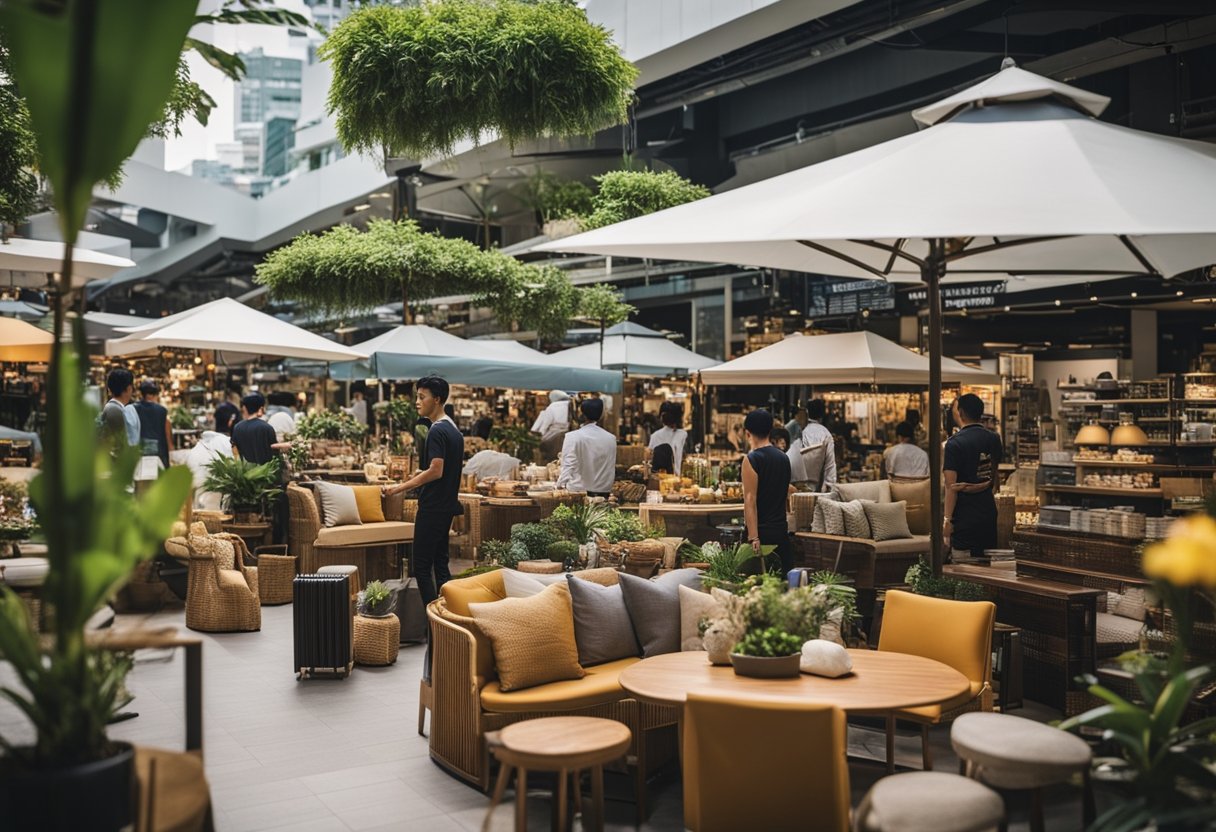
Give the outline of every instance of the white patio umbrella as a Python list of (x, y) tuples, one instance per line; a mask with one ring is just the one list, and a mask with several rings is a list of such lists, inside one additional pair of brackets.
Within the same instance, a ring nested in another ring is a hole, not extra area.
[(224, 298), (162, 320), (170, 323), (156, 328), (139, 327), (136, 331), (123, 338), (106, 342), (108, 356), (118, 356), (145, 353), (163, 347), (223, 351), (255, 356), (291, 357), (324, 361), (343, 361), (356, 360), (365, 356), (363, 352), (349, 348), (252, 308), (230, 298)]
[(601, 347), (600, 341), (560, 351), (549, 356), (552, 363), (571, 366), (620, 370), (630, 375), (653, 376), (671, 376), (686, 375), (718, 363), (715, 359), (706, 357), (680, 346), (669, 340), (659, 332), (628, 321), (606, 329)]
[[(61, 242), (15, 238), (11, 238), (0, 244), (0, 269), (18, 273), (37, 273), (44, 276), (49, 273), (58, 273), (62, 265), (65, 246)], [(90, 280), (108, 278), (117, 271), (137, 265), (132, 260), (83, 248), (77, 247), (73, 249), (73, 288), (77, 288)], [(34, 285), (41, 286), (46, 282), (43, 276)]]
[[(1008, 60), (994, 77), (913, 114), (927, 129), (730, 192), (540, 246), (544, 249), (613, 255), (747, 264), (826, 274), (926, 283), (929, 292), (930, 401), (940, 396), (941, 283), (1042, 276), (1088, 280), (1135, 274), (1168, 276), (1216, 262), (1216, 146), (1136, 131), (1096, 120), (1109, 99), (1018, 69)], [(941, 447), (930, 441), (934, 564), (941, 564)], [(940, 411), (930, 407), (929, 435), (940, 436)]]
[[(730, 361), (703, 369), (700, 377), (706, 385), (872, 384), (924, 385), (928, 383), (930, 363), (927, 356), (917, 353), (872, 332), (851, 332), (812, 336), (791, 335), (781, 341)], [(943, 358), (942, 381), (980, 384), (996, 382), (997, 378), (981, 369), (970, 367), (952, 359)]]

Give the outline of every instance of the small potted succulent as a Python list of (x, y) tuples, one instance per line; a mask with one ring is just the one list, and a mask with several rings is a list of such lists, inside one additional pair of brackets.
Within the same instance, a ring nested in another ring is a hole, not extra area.
[(804, 639), (774, 626), (770, 626), (763, 629), (750, 630), (734, 647), (729, 657), (736, 675), (764, 678), (791, 678), (799, 675), (801, 655)]
[(392, 614), (395, 606), (396, 597), (384, 582), (377, 580), (369, 582), (365, 588), (359, 593), (357, 605), (359, 614), (368, 618), (384, 618)]

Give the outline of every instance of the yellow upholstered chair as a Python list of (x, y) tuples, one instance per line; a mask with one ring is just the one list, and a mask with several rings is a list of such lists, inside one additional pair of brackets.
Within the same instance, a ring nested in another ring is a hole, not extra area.
[(929, 726), (949, 721), (964, 712), (982, 710), (991, 698), (991, 641), (996, 607), (988, 601), (964, 602), (923, 596), (893, 589), (886, 593), (878, 650), (916, 655), (936, 660), (957, 670), (970, 681), (969, 689), (955, 700), (935, 705), (900, 710), (888, 718), (886, 748), (888, 772), (894, 771), (894, 736), (896, 719), (918, 723), (921, 728), (923, 768), (932, 770), (928, 732)]
[(842, 710), (831, 706), (792, 702), (742, 702), (718, 695), (689, 693), (685, 704), (683, 743), (684, 826), (696, 832), (749, 829), (770, 831), (815, 829), (821, 832), (847, 832), (849, 827), (850, 793), (846, 754), (846, 721)]

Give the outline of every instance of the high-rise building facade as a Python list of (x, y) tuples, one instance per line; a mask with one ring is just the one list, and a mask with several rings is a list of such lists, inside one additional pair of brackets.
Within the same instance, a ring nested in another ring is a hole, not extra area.
[(279, 117), (298, 120), (300, 112), (303, 61), (296, 59), (264, 55), (263, 49), (259, 48), (240, 55), (246, 66), (246, 75), (236, 86), (236, 107), (239, 123), (261, 124), (272, 118)]

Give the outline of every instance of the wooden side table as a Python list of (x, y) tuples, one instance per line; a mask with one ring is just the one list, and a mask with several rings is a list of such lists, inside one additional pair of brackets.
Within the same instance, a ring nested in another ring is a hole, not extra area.
[(527, 832), (527, 771), (532, 770), (558, 773), (552, 827), (560, 832), (567, 828), (566, 778), (573, 775), (574, 802), (576, 807), (581, 805), (580, 771), (590, 769), (593, 823), (584, 827), (602, 831), (604, 827), (603, 796), (603, 766), (627, 753), (633, 735), (628, 727), (613, 720), (589, 717), (546, 717), (512, 724), (502, 729), (496, 739), (486, 737), (501, 765), (492, 800), (483, 829), (488, 826), (494, 810), (501, 801), (512, 768), (516, 769), (516, 806), (515, 827), (517, 832)]
[(273, 528), (270, 523), (246, 523), (224, 522), (222, 526), (222, 532), (234, 534), (242, 538), (251, 553), (261, 546), (270, 545), (272, 541)]

